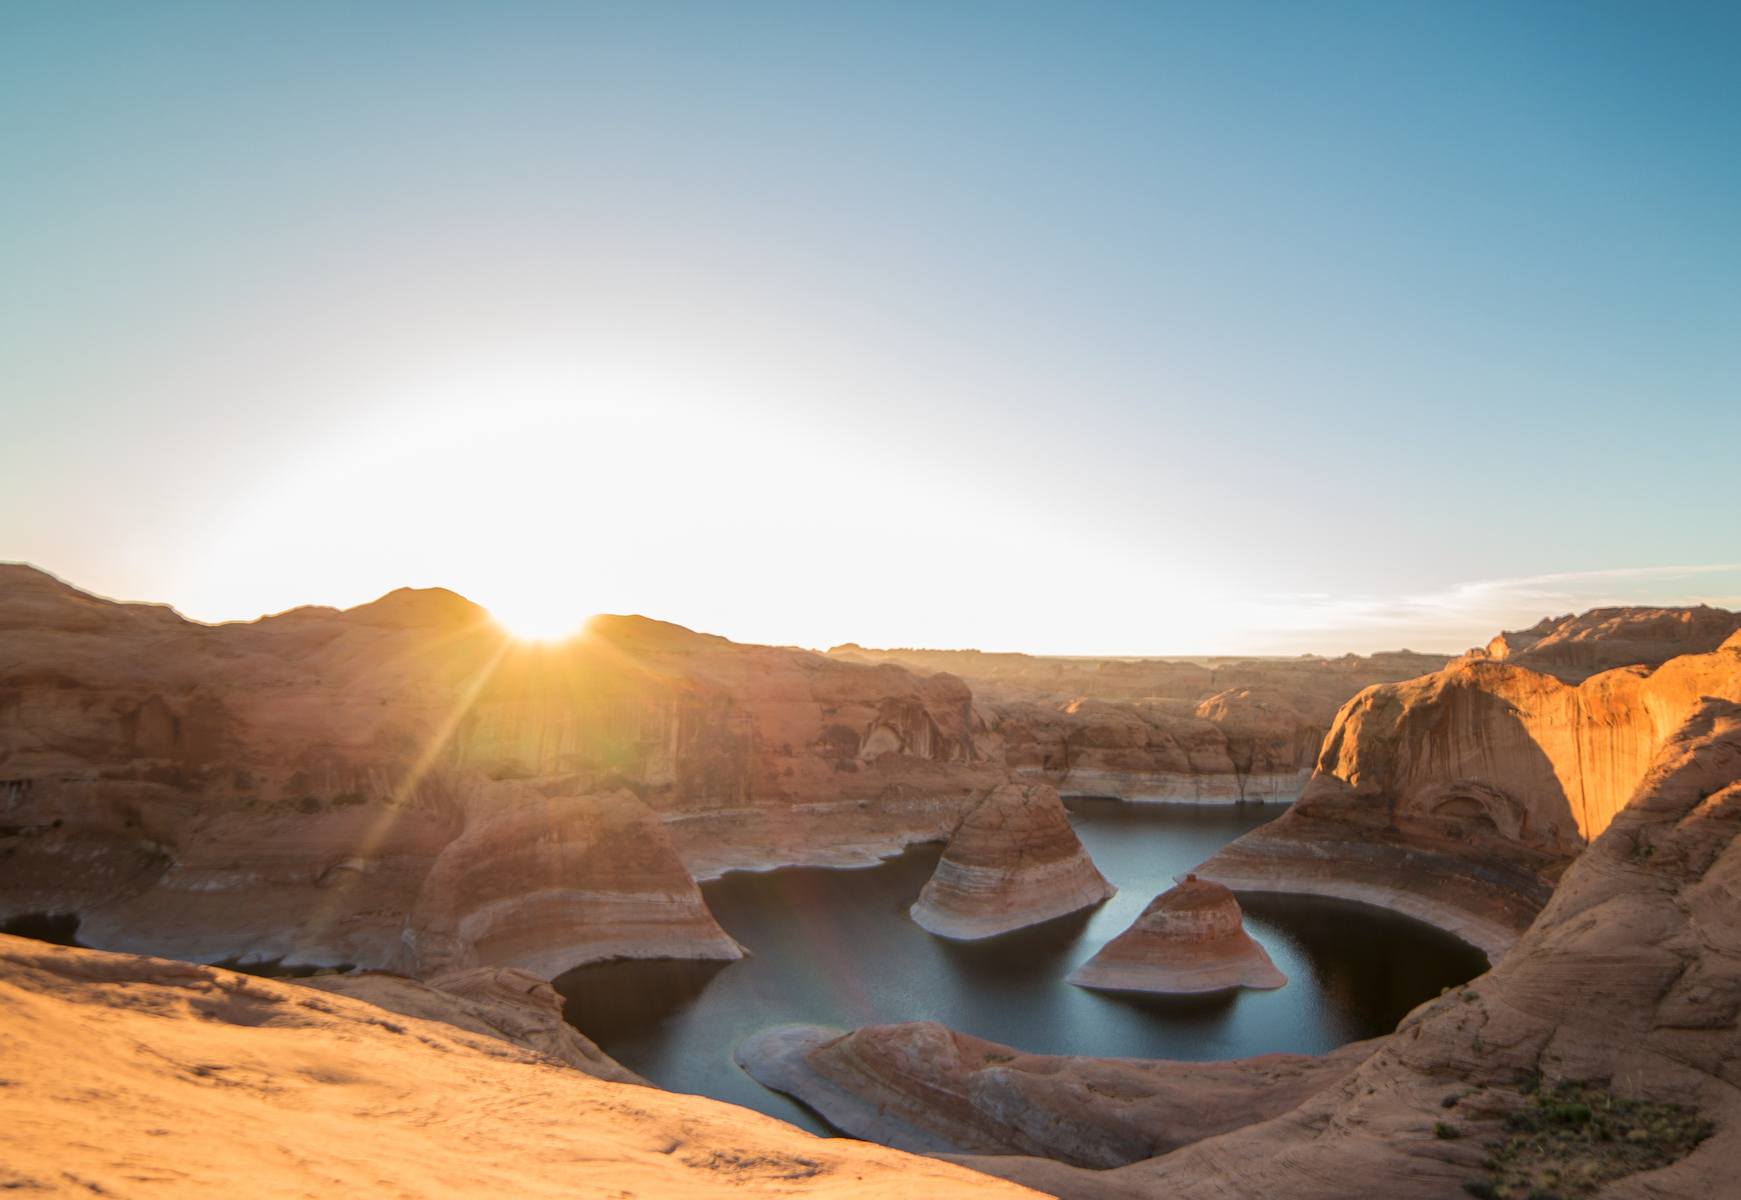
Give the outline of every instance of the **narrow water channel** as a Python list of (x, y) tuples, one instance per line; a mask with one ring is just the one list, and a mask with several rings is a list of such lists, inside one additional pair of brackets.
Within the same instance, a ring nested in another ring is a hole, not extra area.
[(1413, 1006), (1486, 970), (1486, 956), (1431, 926), (1369, 906), (1317, 898), (1241, 893), (1247, 928), (1291, 981), (1277, 992), (1231, 992), (1202, 998), (1147, 998), (1092, 992), (1063, 983), (1067, 974), (1132, 922), (1151, 898), (1227, 842), (1281, 814), (1285, 806), (1156, 805), (1072, 799), (1078, 835), (1120, 894), (1096, 909), (976, 943), (953, 942), (927, 935), (905, 915), (942, 854), (940, 845), (918, 846), (876, 867), (852, 870), (798, 868), (728, 875), (701, 888), (718, 922), (753, 953), (735, 964), (621, 961), (582, 968), (559, 978), (570, 1020), (620, 1062), (666, 1088), (730, 1101), (823, 1133), (833, 1132), (809, 1110), (756, 1084), (731, 1061), (734, 1045), (751, 1033), (785, 1023), (810, 1023), (842, 1027), (925, 1019), (1031, 1052), (1210, 1061), (1276, 1051), (1320, 1053), (1352, 1040), (1384, 1034)]

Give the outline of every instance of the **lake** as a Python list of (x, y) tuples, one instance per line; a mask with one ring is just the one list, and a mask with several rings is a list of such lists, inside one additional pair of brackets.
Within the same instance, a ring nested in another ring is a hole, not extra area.
[(1120, 894), (1097, 908), (979, 942), (951, 942), (925, 933), (905, 915), (942, 855), (942, 845), (917, 846), (872, 868), (735, 872), (701, 887), (715, 918), (752, 956), (734, 964), (624, 960), (581, 968), (558, 979), (570, 1021), (620, 1062), (668, 1090), (699, 1094), (756, 1109), (822, 1134), (835, 1132), (806, 1107), (761, 1087), (732, 1062), (732, 1050), (743, 1037), (773, 1026), (797, 1022), (842, 1027), (926, 1019), (1028, 1052), (1211, 1061), (1277, 1051), (1321, 1053), (1351, 1041), (1388, 1033), (1412, 1007), (1487, 970), (1486, 956), (1450, 935), (1410, 918), (1356, 903), (1314, 897), (1240, 893), (1247, 927), (1291, 982), (1275, 992), (1240, 991), (1188, 998), (1092, 992), (1063, 983), (1065, 976), (1130, 924), (1153, 897), (1232, 839), (1282, 814), (1286, 805), (1180, 805), (1069, 799), (1081, 841)]

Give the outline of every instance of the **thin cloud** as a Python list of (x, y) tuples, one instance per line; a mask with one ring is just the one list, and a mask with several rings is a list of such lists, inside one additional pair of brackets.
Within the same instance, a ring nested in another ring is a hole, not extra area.
[(1388, 646), (1450, 651), (1484, 643), (1502, 629), (1525, 628), (1544, 617), (1616, 605), (1682, 605), (1703, 603), (1730, 608), (1741, 606), (1741, 564), (1608, 569), (1460, 582), (1431, 591), (1394, 595), (1270, 594), (1242, 604), (1249, 641), (1279, 651), (1299, 645), (1303, 640), (1322, 639), (1328, 653), (1349, 645), (1364, 652)]

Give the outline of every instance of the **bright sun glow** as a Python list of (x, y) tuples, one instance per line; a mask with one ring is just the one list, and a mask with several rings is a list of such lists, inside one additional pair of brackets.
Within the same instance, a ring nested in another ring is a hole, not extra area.
[(535, 596), (519, 602), (491, 605), (491, 614), (498, 623), (517, 639), (530, 642), (559, 642), (577, 634), (587, 614), (581, 611), (565, 596)]

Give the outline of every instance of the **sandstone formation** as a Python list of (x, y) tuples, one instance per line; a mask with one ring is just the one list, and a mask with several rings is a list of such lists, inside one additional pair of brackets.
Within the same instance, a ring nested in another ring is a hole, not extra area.
[(1232, 892), (1223, 886), (1188, 874), (1183, 882), (1153, 899), (1134, 923), (1068, 976), (1066, 982), (1089, 988), (1183, 994), (1211, 992), (1231, 988), (1275, 989), (1286, 985), (1287, 977), (1275, 968), (1266, 951), (1243, 929), (1242, 912)]
[(1700, 605), (1670, 608), (1622, 607), (1594, 609), (1580, 615), (1546, 618), (1528, 630), (1502, 632), (1481, 649), (1471, 650), (1461, 661), (1502, 661), (1542, 671), (1574, 683), (1602, 671), (1629, 665), (1658, 666), (1679, 655), (1709, 653), (1741, 628), (1741, 613)]
[(1340, 1200), (1351, 1195), (1411, 1198), (1570, 1196), (1597, 1188), (1606, 1200), (1732, 1196), (1741, 1165), (1741, 1093), (1735, 1074), (1741, 1042), (1741, 704), (1710, 698), (1695, 705), (1661, 745), (1628, 803), (1571, 868), (1531, 929), (1498, 967), (1464, 987), (1416, 1009), (1352, 1074), (1287, 1114), (1111, 1171), (1089, 1172), (1034, 1156), (957, 1159), (1069, 1200), (1250, 1198), (1254, 1200)]
[(1485, 660), (1466, 661), (1421, 679), (1369, 688), (1340, 712), (1305, 793), (1287, 814), (1232, 843), (1197, 869), (1199, 874), (1236, 890), (1327, 894), (1391, 907), (1454, 932), (1494, 956), (1508, 951), (1546, 903), (1562, 873), (1590, 839), (1605, 831), (1664, 744), (1707, 697), (1741, 700), (1741, 634), (1713, 652), (1676, 657), (1657, 667), (1629, 666), (1593, 675), (1575, 684), (1533, 669)]
[(734, 1054), (739, 1064), (763, 1085), (800, 1099), (851, 1136), (915, 1152), (1037, 1156), (1085, 1168), (1111, 1168), (1143, 1160), (1192, 1142), (1282, 1114), (1349, 1075), (1377, 1043), (1357, 1043), (1321, 1057), (1277, 1053), (1234, 1062), (1203, 1063), (1034, 1055), (953, 1031), (931, 1021), (862, 1028), (850, 1033), (813, 1026), (784, 1026), (744, 1040)]
[(717, 926), (657, 815), (626, 788), (607, 796), (547, 798), (526, 784), (504, 783), (481, 787), (475, 808), (490, 802), (442, 852), (427, 877), (408, 918), (405, 961), (419, 975), (488, 963), (523, 968), (548, 979), (581, 964), (615, 958), (738, 959), (743, 950)]
[(435, 977), (427, 983), (381, 971), (300, 979), (303, 986), (350, 997), (392, 1012), (450, 1025), (545, 1054), (598, 1079), (651, 1087), (651, 1083), (620, 1065), (562, 1019), (563, 999), (548, 982), (529, 972), (511, 968), (476, 968)]
[(933, 934), (958, 939), (980, 939), (1055, 918), (1108, 899), (1118, 890), (1100, 875), (1069, 823), (1069, 817), (1056, 792), (1048, 786), (1004, 784), (996, 788), (966, 816), (950, 840), (934, 873), (910, 911), (914, 922)]
[(1016, 1197), (1033, 1193), (959, 1167), (857, 1142), (816, 1138), (778, 1121), (719, 1102), (598, 1080), (539, 1053), (443, 1024), (400, 1015), (347, 997), (186, 963), (65, 948), (0, 935), (0, 1190), (23, 1196), (169, 1196), (562, 1197)]
[(896, 663), (920, 671), (951, 670), (971, 683), (985, 732), (976, 740), (987, 757), (1001, 757), (1017, 775), (1046, 780), (1065, 795), (1168, 802), (1292, 802), (1309, 777), (1323, 739), (1339, 706), (1369, 684), (1409, 679), (1444, 667), (1448, 657), (1408, 652), (1326, 659), (1071, 660), (971, 651), (869, 650), (850, 644), (828, 652), (843, 661)]
[(555, 646), (512, 642), (478, 607), (443, 589), (403, 590), (346, 612), (312, 606), (246, 623), (202, 626), (162, 606), (116, 603), (88, 595), (28, 566), (0, 565), (0, 920), (28, 914), (76, 915), (84, 944), (215, 962), (387, 967), (421, 975), (473, 965), (523, 966), (542, 974), (610, 954), (735, 957), (737, 950), (705, 913), (692, 882), (737, 867), (865, 864), (915, 841), (941, 840), (1006, 772), (977, 748), (982, 724), (960, 679), (843, 662), (798, 650), (740, 645), (640, 617), (598, 617), (585, 635)]

